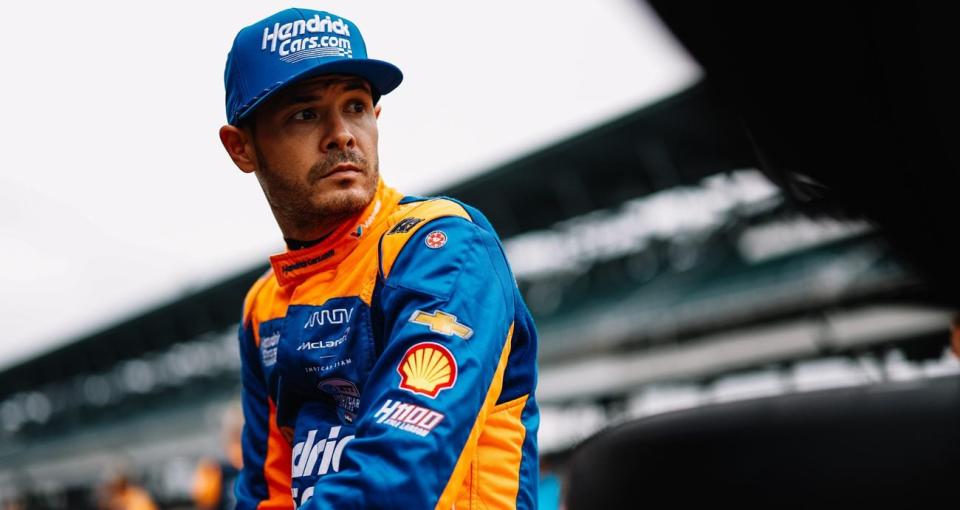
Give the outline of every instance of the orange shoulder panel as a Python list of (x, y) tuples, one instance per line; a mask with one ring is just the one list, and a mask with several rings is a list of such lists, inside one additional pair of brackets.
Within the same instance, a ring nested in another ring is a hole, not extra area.
[[(438, 198), (403, 205), (390, 218), (387, 232), (381, 237), (380, 245), (381, 249), (381, 258), (380, 262), (382, 276), (387, 277), (396, 259), (408, 240), (424, 225), (437, 218), (454, 216), (459, 217), (472, 221), (471, 217), (460, 204), (447, 199)], [(413, 225), (401, 231), (394, 228), (409, 218), (410, 222), (417, 221)]]
[(245, 325), (249, 321), (257, 296), (264, 286), (269, 281), (273, 274), (272, 268), (266, 271), (263, 275), (258, 278), (250, 288), (247, 293), (244, 300), (243, 315), (243, 320)]

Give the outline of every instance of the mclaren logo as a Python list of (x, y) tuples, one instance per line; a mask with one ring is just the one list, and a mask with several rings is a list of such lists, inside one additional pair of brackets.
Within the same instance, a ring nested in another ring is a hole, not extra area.
[(429, 327), (431, 331), (448, 336), (457, 336), (466, 340), (472, 336), (473, 330), (463, 324), (459, 323), (456, 316), (437, 309), (434, 313), (427, 313), (417, 309), (410, 317), (409, 322), (424, 325)]
[(329, 349), (337, 347), (345, 343), (349, 335), (350, 328), (348, 327), (344, 335), (338, 338), (329, 340), (305, 341), (297, 348), (297, 351), (320, 349)]

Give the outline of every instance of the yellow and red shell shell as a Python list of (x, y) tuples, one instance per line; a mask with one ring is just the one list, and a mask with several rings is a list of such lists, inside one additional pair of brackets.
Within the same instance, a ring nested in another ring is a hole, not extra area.
[(442, 390), (452, 387), (455, 383), (457, 375), (457, 364), (455, 359), (448, 349), (441, 345), (433, 342), (421, 342), (408, 349), (400, 365), (397, 370), (401, 377), (400, 388), (434, 398)]

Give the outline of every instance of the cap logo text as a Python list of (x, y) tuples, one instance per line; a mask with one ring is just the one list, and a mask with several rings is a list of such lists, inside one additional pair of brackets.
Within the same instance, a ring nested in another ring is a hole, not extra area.
[[(277, 52), (283, 61), (290, 63), (294, 63), (310, 57), (323, 57), (336, 56), (352, 58), (352, 51), (348, 24), (339, 18), (333, 21), (329, 15), (321, 19), (318, 14), (307, 20), (298, 20), (282, 24), (276, 22), (273, 27), (264, 27), (261, 50), (272, 53)], [(322, 33), (337, 34), (319, 36), (297, 37), (304, 35)]]

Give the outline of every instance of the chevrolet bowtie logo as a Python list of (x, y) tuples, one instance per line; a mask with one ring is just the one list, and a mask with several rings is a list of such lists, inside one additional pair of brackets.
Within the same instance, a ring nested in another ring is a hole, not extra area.
[(408, 319), (411, 322), (428, 326), (431, 331), (449, 336), (455, 335), (464, 339), (469, 339), (473, 333), (472, 329), (458, 322), (456, 316), (439, 310), (431, 314), (418, 310)]

